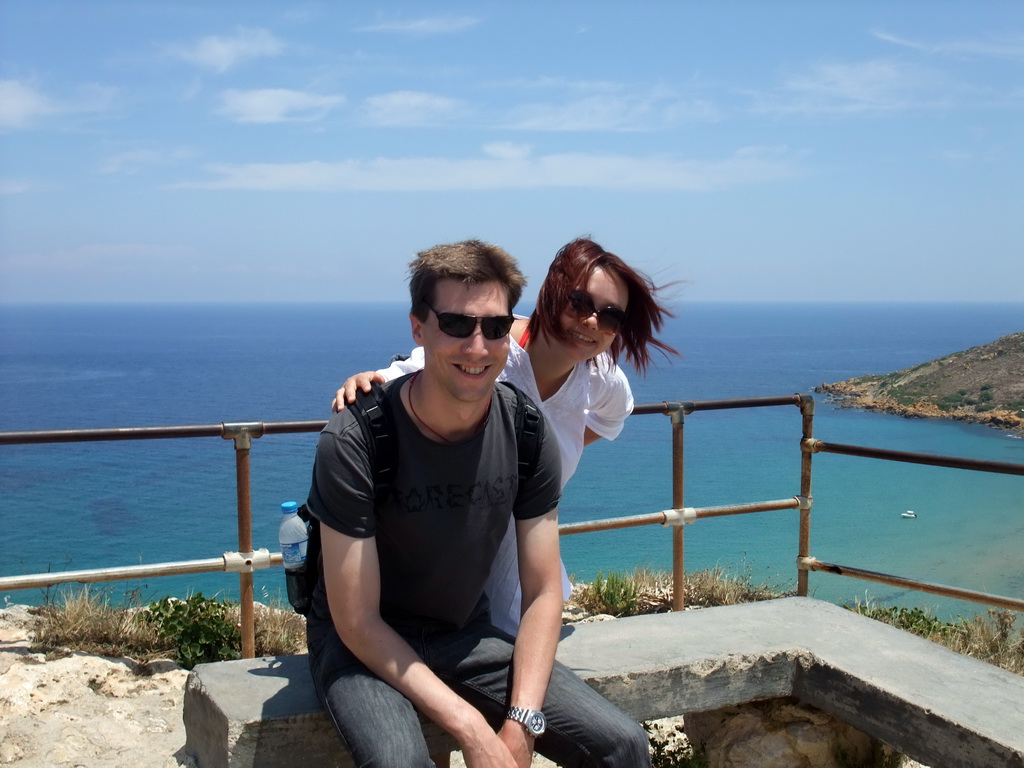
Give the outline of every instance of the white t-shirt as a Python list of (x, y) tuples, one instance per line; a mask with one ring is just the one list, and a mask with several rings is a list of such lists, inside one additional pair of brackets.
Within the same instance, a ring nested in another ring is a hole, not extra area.
[[(559, 390), (546, 400), (541, 399), (528, 352), (511, 337), (508, 362), (499, 378), (514, 384), (532, 398), (544, 414), (546, 426), (556, 435), (562, 462), (561, 484), (563, 488), (577, 468), (583, 451), (585, 431), (588, 427), (603, 438), (613, 440), (619, 435), (634, 403), (628, 379), (605, 352), (590, 362), (577, 363)], [(521, 612), (521, 596), (514, 520), (510, 520), (509, 527), (500, 546), (485, 590), (491, 603), (491, 619), (495, 626), (513, 635), (517, 635)], [(418, 346), (407, 360), (393, 362), (389, 368), (376, 371), (387, 381), (424, 367), (424, 349)], [(562, 564), (563, 595), (567, 599), (573, 587)]]

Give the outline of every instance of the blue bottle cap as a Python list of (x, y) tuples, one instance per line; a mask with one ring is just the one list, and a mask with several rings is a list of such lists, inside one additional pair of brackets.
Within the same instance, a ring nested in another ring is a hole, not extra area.
[(281, 512), (285, 515), (289, 514), (293, 514), (297, 512), (298, 506), (297, 502), (293, 501), (289, 501), (281, 504)]

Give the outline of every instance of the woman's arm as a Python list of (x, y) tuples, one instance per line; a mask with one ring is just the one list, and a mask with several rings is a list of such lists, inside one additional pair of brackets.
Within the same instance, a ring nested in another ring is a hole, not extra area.
[(403, 375), (422, 369), (424, 364), (424, 355), (422, 347), (416, 347), (408, 358), (393, 361), (388, 368), (362, 372), (349, 377), (336, 392), (332, 404), (332, 412), (340, 412), (349, 404), (354, 403), (357, 389), (369, 393), (372, 382), (383, 383), (398, 378)]

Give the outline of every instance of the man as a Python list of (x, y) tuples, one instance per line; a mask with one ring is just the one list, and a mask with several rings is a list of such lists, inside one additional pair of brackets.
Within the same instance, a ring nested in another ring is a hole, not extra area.
[[(557, 522), (560, 469), (555, 438), (542, 437), (536, 472), (520, 481), (514, 422), (516, 394), (494, 384), (507, 359), (512, 310), (526, 283), (513, 258), (501, 249), (475, 240), (425, 250), (410, 264), (411, 324), (413, 339), (426, 350), (423, 372), (398, 379), (387, 387), (399, 459), (386, 500), (375, 509), (371, 459), (363, 434), (349, 409), (335, 415), (321, 434), (307, 507), (321, 523), (323, 569), (307, 628), (311, 669), (318, 694), (357, 765), (415, 768), (432, 766), (419, 725), (417, 710), (449, 732), (458, 742), (468, 768), (528, 768), (534, 748), (564, 766), (650, 766), (644, 730), (554, 660), (560, 625), (562, 600)], [(521, 630), (515, 639), (492, 626), (483, 587), (510, 515), (515, 516), (523, 597)]]

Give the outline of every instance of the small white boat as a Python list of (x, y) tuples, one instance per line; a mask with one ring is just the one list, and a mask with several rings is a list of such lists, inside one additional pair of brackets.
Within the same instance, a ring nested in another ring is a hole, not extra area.
[(912, 510), (907, 510), (906, 512), (902, 513), (901, 512), (901, 517), (906, 518), (916, 518), (916, 514), (917, 513)]

